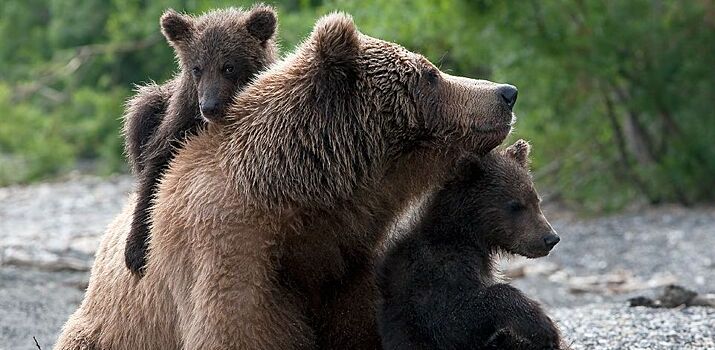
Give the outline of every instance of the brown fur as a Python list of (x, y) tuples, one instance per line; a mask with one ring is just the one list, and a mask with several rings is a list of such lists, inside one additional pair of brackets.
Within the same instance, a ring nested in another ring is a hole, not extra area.
[(125, 113), (123, 117), (123, 134), (125, 138), (125, 152), (133, 173), (136, 175), (141, 174), (144, 168), (143, 150), (158, 128), (164, 118), (169, 101), (175, 90), (177, 80), (176, 78), (159, 85), (153, 82), (142, 86), (137, 86), (136, 93), (127, 101)]
[[(105, 235), (84, 302), (65, 326), (56, 349), (75, 349), (83, 342), (98, 348), (270, 349), (355, 348), (379, 347), (374, 317), (373, 297), (351, 306), (352, 283), (371, 279), (372, 254), (391, 220), (407, 203), (440, 181), (466, 149), (484, 153), (499, 145), (511, 130), (512, 112), (496, 91), (504, 85), (441, 74), (428, 60), (397, 45), (359, 34), (348, 15), (332, 14), (317, 22), (311, 37), (292, 54), (262, 74), (238, 96), (227, 116), (227, 126), (211, 125), (186, 143), (172, 162), (161, 183), (155, 207), (147, 273), (141, 281), (129, 278), (116, 252), (122, 249), (120, 242), (128, 227), (126, 218), (130, 205)], [(338, 320), (356, 316), (364, 330)], [(156, 307), (141, 304), (158, 297)], [(123, 338), (128, 333), (143, 333), (134, 339)], [(123, 301), (132, 304), (125, 309), (116, 306)], [(357, 339), (362, 332), (368, 340)]]
[(244, 86), (260, 71), (276, 60), (276, 50), (274, 38), (276, 22), (274, 9), (263, 5), (258, 5), (247, 11), (232, 8), (213, 11), (197, 17), (180, 14), (172, 10), (166, 11), (161, 19), (162, 32), (175, 50), (180, 66), (180, 74), (163, 85), (152, 84), (139, 88), (136, 95), (128, 101), (124, 127), (128, 159), (137, 178), (138, 201), (125, 251), (125, 263), (131, 271), (141, 275), (145, 266), (147, 244), (149, 233), (151, 201), (155, 194), (157, 183), (181, 142), (198, 131), (206, 122), (221, 122), (228, 106), (237, 90)]

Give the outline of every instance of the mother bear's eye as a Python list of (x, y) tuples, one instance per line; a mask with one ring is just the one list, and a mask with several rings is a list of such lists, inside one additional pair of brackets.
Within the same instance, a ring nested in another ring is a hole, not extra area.
[(427, 82), (431, 85), (435, 84), (438, 82), (439, 78), (439, 72), (436, 68), (432, 67), (427, 70), (424, 74), (424, 76)]

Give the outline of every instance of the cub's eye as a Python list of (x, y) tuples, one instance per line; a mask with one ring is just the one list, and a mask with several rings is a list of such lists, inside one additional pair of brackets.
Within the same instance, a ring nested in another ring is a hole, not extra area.
[(198, 67), (193, 67), (191, 71), (193, 75), (197, 77), (201, 75), (201, 69)]
[(513, 200), (508, 203), (508, 208), (511, 212), (516, 213), (522, 211), (526, 209), (526, 206), (522, 203), (519, 201)]
[(234, 68), (232, 65), (225, 65), (223, 69), (224, 73), (229, 74), (233, 73), (235, 69)]

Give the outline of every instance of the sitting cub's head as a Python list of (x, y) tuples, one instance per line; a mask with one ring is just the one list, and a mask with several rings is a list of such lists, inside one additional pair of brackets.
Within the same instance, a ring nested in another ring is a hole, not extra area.
[(446, 205), (450, 207), (450, 220), (455, 220), (462, 230), (489, 247), (532, 258), (546, 256), (560, 239), (541, 211), (539, 196), (536, 191), (528, 169), (530, 145), (525, 141), (519, 140), (504, 150), (495, 150), (485, 156), (465, 159), (460, 166), (457, 177), (446, 184), (438, 194), (437, 202), (442, 206)]

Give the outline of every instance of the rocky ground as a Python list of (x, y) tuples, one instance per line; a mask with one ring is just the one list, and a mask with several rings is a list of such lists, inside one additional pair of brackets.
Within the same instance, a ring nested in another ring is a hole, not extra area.
[[(672, 309), (630, 308), (628, 298), (641, 295), (654, 296), (665, 284), (676, 283), (703, 294), (715, 293), (715, 207), (686, 208), (664, 207), (593, 219), (581, 219), (564, 210), (550, 207), (545, 211), (563, 239), (549, 257), (535, 260), (511, 259), (503, 263), (504, 274), (513, 280), (513, 284), (543, 303), (559, 325), (574, 349), (715, 349), (715, 308), (697, 307), (681, 307)], [(36, 349), (33, 336), (44, 349), (49, 349), (65, 320), (81, 300), (93, 254), (105, 226), (120, 210), (131, 188), (131, 180), (124, 176), (107, 179), (78, 177), (59, 182), (22, 187), (0, 188), (0, 349)]]

